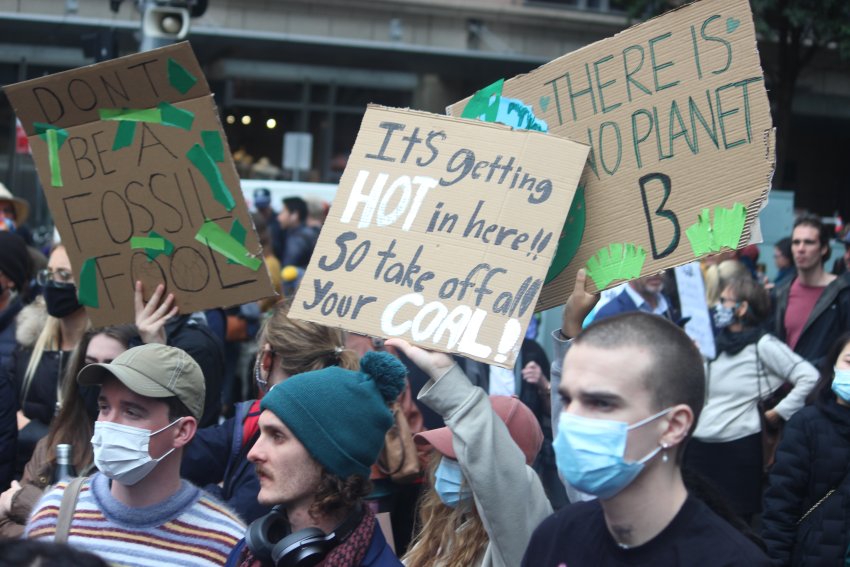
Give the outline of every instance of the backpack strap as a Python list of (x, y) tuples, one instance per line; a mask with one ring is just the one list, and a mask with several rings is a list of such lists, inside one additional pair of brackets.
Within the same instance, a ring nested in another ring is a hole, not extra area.
[(67, 542), (74, 513), (76, 509), (76, 504), (82, 487), (87, 477), (81, 476), (73, 479), (66, 487), (64, 491), (60, 506), (54, 538), (54, 541), (58, 543), (65, 543)]

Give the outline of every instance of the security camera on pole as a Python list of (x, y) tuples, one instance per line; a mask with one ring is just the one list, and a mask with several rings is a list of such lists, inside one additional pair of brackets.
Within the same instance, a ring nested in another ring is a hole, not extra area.
[[(136, 0), (137, 7), (142, 15), (142, 36), (140, 44), (140, 51), (147, 51), (185, 39), (189, 32), (191, 18), (200, 17), (206, 10), (209, 0)], [(111, 7), (116, 13), (122, 0), (110, 0)]]

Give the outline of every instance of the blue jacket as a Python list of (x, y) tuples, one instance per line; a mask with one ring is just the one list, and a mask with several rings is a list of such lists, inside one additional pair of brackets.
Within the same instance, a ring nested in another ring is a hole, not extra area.
[[(628, 292), (624, 290), (609, 302), (599, 309), (593, 320), (597, 321), (620, 314), (639, 310), (638, 307), (631, 298)], [(668, 319), (672, 319), (669, 308), (665, 314)]]
[(234, 417), (225, 420), (222, 424), (200, 429), (184, 451), (181, 467), (181, 476), (206, 490), (227, 504), (234, 510), (248, 523), (268, 513), (272, 508), (257, 503), (257, 497), (260, 487), (254, 466), (245, 458), (257, 438), (252, 439), (243, 447), (242, 442), (243, 423), (253, 402), (250, 400), (236, 404)]
[[(364, 558), (359, 567), (403, 567), (401, 563), (386, 541), (377, 520), (370, 545)], [(235, 547), (228, 558), (225, 567), (236, 567), (239, 563), (239, 558), (246, 544), (244, 537)]]

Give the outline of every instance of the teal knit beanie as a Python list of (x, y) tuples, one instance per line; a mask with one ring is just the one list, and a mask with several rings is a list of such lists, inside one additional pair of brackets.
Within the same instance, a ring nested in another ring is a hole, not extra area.
[(276, 385), (262, 398), (261, 409), (272, 411), (292, 432), (311, 455), (329, 472), (343, 479), (356, 474), (368, 479), (371, 466), (376, 460), (384, 444), (385, 435), (395, 422), (387, 404), (394, 402), (405, 386), (406, 367), (397, 359), (386, 352), (368, 352), (360, 361), (360, 371), (352, 371), (335, 366), (296, 375)]

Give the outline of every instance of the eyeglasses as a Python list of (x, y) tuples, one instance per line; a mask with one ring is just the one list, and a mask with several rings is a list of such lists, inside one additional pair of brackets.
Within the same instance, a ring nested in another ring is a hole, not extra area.
[(46, 268), (39, 271), (36, 278), (37, 282), (40, 286), (44, 286), (50, 283), (54, 283), (70, 285), (74, 285), (74, 276), (71, 271), (61, 268), (54, 271), (49, 268)]

